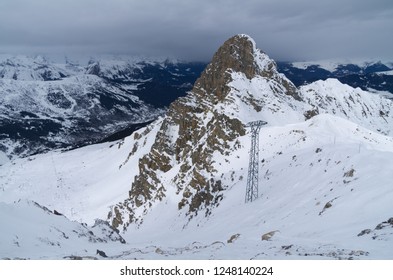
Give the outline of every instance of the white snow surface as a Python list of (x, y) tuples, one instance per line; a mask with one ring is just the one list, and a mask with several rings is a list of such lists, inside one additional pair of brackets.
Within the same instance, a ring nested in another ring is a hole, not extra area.
[(11, 204), (0, 202), (0, 219), (3, 223), (0, 241), (1, 257), (9, 259), (17, 259), (34, 258), (32, 259), (51, 258), (52, 254), (57, 254), (59, 258), (70, 258), (75, 255), (83, 256), (82, 251), (89, 258), (96, 258), (96, 250), (105, 248), (107, 246), (116, 246), (116, 243), (122, 244), (117, 233), (112, 233), (112, 229), (104, 221), (97, 221), (95, 225), (91, 227), (86, 226), (76, 222), (72, 222), (59, 213), (55, 214), (49, 209), (34, 202), (26, 200), (22, 200)]
[[(280, 125), (299, 122), (305, 119), (302, 113), (308, 106), (305, 104), (295, 100), (291, 97), (280, 94), (275, 94), (275, 91), (284, 91), (283, 86), (276, 82), (259, 76), (257, 76), (249, 81), (243, 73), (232, 73), (233, 82), (228, 83), (232, 90), (223, 103), (217, 105), (219, 111), (224, 112), (229, 116), (237, 118), (245, 124), (251, 121), (259, 120), (263, 120), (268, 122), (270, 126)], [(249, 108), (253, 106), (260, 106), (261, 111)]]
[(136, 175), (138, 159), (148, 152), (154, 140), (154, 135), (160, 126), (156, 125), (150, 135), (152, 137), (140, 139), (141, 145), (134, 157), (128, 160), (129, 154), (136, 142), (132, 137), (116, 143), (107, 143), (88, 146), (84, 148), (66, 152), (54, 151), (26, 158), (19, 158), (4, 164), (0, 170), (1, 184), (1, 201), (11, 203), (20, 199), (28, 199), (50, 208), (54, 208), (71, 219), (92, 224), (97, 217), (105, 219), (105, 215), (109, 212), (109, 207), (119, 201), (126, 198), (131, 184), (131, 179)]
[(318, 108), (319, 113), (327, 113), (342, 117), (352, 121), (362, 126), (372, 130), (380, 132), (387, 135), (393, 135), (393, 116), (390, 112), (392, 105), (392, 100), (388, 99), (382, 95), (375, 94), (371, 94), (356, 87), (356, 89), (342, 83), (336, 79), (328, 79), (325, 81), (317, 81), (308, 85), (303, 86), (299, 88), (300, 95), (304, 100), (314, 108)]
[[(393, 190), (391, 186), (393, 177), (390, 167), (393, 163), (393, 139), (366, 129), (342, 118), (324, 114), (315, 117), (306, 122), (265, 127), (261, 129), (260, 149), (261, 169), (259, 174), (260, 188), (260, 198), (252, 203), (244, 204), (250, 138), (247, 134), (239, 139), (243, 148), (226, 157), (217, 157), (217, 167), (224, 173), (223, 181), (231, 186), (225, 193), (221, 204), (210, 217), (198, 216), (188, 222), (179, 216), (175, 199), (170, 194), (149, 213), (139, 229), (131, 229), (123, 235), (128, 243), (105, 247), (106, 253), (112, 258), (175, 259), (206, 259), (213, 258), (236, 259), (297, 259), (301, 258), (324, 259), (352, 258), (359, 259), (393, 259), (393, 225), (374, 230), (377, 226), (392, 217)], [(136, 162), (128, 162), (118, 169), (134, 142), (131, 135), (119, 149), (119, 143), (96, 145), (65, 153), (54, 152), (30, 158), (16, 160), (0, 169), (0, 183), (1, 201), (11, 204), (21, 198), (36, 200), (61, 212), (70, 218), (91, 223), (93, 217), (105, 219), (106, 207), (123, 197), (135, 172)], [(40, 253), (30, 245), (37, 241), (33, 239), (24, 243), (2, 245), (1, 257), (54, 258), (64, 258), (62, 247), (50, 246), (40, 247)], [(9, 210), (6, 215), (2, 214), (0, 219), (3, 225), (12, 218), (14, 224), (24, 229), (19, 232), (29, 232), (37, 223), (26, 223), (24, 214), (28, 212)], [(83, 241), (79, 240), (71, 254), (85, 255)], [(10, 240), (14, 226), (8, 231), (1, 231), (0, 240)], [(262, 241), (261, 236), (272, 231), (276, 232), (269, 241)], [(226, 243), (234, 234), (240, 234), (238, 239), (230, 243)], [(49, 238), (47, 232), (42, 232), (37, 239)], [(370, 229), (370, 233), (358, 236), (364, 229)], [(149, 148), (147, 143), (138, 158)]]

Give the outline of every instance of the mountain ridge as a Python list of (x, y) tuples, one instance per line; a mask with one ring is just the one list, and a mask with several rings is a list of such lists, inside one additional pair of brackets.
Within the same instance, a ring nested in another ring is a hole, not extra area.
[[(296, 94), (296, 89), (291, 82), (277, 72), (274, 61), (255, 47), (255, 43), (248, 35), (238, 35), (229, 39), (220, 47), (187, 96), (179, 99), (172, 103), (166, 116), (161, 124), (161, 130), (158, 134), (149, 154), (140, 159), (139, 168), (139, 176), (135, 177), (130, 193), (130, 198), (114, 207), (108, 216), (115, 228), (121, 226), (124, 231), (131, 222), (141, 223), (141, 216), (135, 212), (147, 213), (152, 202), (160, 201), (164, 198), (168, 187), (163, 185), (164, 179), (156, 175), (160, 172), (166, 173), (179, 168), (172, 180), (177, 194), (182, 194), (178, 206), (179, 210), (185, 208), (189, 209), (186, 215), (193, 216), (206, 206), (206, 216), (210, 212), (209, 208), (216, 206), (223, 197), (219, 194), (228, 187), (223, 186), (218, 176), (212, 155), (217, 151), (221, 154), (228, 154), (231, 148), (236, 150), (235, 139), (245, 134), (244, 124), (237, 118), (229, 116), (221, 104), (228, 100), (228, 96), (231, 91), (230, 82), (236, 74), (245, 72), (246, 79), (256, 76), (271, 81), (270, 85), (273, 89), (281, 85), (281, 90), (287, 98), (300, 99)], [(250, 100), (244, 100), (245, 104), (255, 102), (250, 96)], [(130, 217), (128, 221), (121, 217)], [(138, 210), (141, 206), (144, 210)]]
[(329, 78), (336, 78), (341, 82), (349, 85), (353, 87), (359, 87), (366, 91), (374, 91), (390, 98), (392, 98), (393, 88), (393, 79), (389, 73), (393, 69), (393, 64), (386, 61), (382, 62), (379, 60), (362, 60), (358, 61), (338, 60), (328, 60), (324, 61), (294, 62), (278, 62), (279, 70), (283, 73), (297, 86), (309, 84), (318, 80), (325, 80)]

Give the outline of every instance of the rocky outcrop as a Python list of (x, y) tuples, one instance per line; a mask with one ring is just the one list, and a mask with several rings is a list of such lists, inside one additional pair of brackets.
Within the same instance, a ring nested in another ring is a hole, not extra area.
[(222, 101), (226, 97), (230, 90), (228, 84), (232, 80), (231, 73), (236, 72), (242, 73), (249, 79), (259, 76), (275, 80), (280, 84), (284, 85), (286, 89), (285, 93), (299, 99), (296, 87), (290, 82), (277, 73), (277, 64), (272, 60), (263, 52), (256, 48), (256, 45), (252, 38), (246, 35), (237, 35), (227, 40), (218, 50), (213, 57), (212, 61), (207, 67), (195, 84), (193, 92), (198, 95), (204, 96), (209, 89), (210, 91), (209, 97), (213, 97), (216, 102)]

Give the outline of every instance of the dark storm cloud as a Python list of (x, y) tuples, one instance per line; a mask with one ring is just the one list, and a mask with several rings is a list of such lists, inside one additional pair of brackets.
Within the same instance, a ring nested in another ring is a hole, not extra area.
[(238, 33), (247, 33), (255, 39), (259, 47), (275, 59), (286, 60), (367, 57), (392, 59), (393, 39), (391, 33), (393, 22), (393, 0), (332, 0), (326, 1), (304, 0), (224, 0), (99, 0), (0, 0), (0, 52), (23, 53), (84, 53), (88, 54), (105, 53), (137, 54), (178, 57), (182, 59), (196, 60), (209, 60), (219, 45), (229, 37)]

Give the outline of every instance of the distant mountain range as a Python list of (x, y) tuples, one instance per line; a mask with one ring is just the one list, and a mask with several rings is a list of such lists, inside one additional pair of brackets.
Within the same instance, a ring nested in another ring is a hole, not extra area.
[(165, 108), (179, 96), (184, 96), (200, 73), (205, 65), (198, 63), (189, 63), (165, 60), (153, 60), (131, 57), (111, 57), (92, 59), (85, 66), (68, 60), (63, 63), (54, 63), (41, 56), (30, 57), (26, 56), (2, 56), (0, 61), (0, 150), (8, 156), (25, 156), (55, 148), (68, 148), (98, 142), (121, 130), (127, 129), (132, 132), (132, 127), (138, 124), (153, 120), (165, 112)]
[[(169, 105), (178, 98), (186, 95), (207, 64), (200, 62), (183, 62), (175, 60), (120, 56), (99, 56), (82, 63), (66, 58), (61, 62), (53, 62), (44, 56), (24, 56), (0, 55), (0, 120), (0, 153), (7, 157), (26, 156), (58, 148), (74, 148), (111, 139), (132, 133), (135, 129), (165, 113)], [(318, 80), (324, 80), (334, 77), (344, 84), (385, 95), (390, 98), (393, 93), (393, 63), (371, 62), (346, 63), (329, 61), (322, 62), (277, 62), (277, 70), (284, 74), (297, 86), (308, 84)]]
[(349, 62), (319, 61), (315, 62), (279, 62), (277, 63), (279, 71), (284, 74), (297, 86), (308, 84), (318, 80), (325, 80), (329, 78), (336, 78), (341, 82), (349, 85), (353, 87), (359, 87), (364, 90), (384, 92), (390, 97), (389, 93), (393, 94), (393, 63), (382, 63), (381, 61), (365, 62)]

